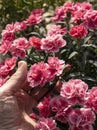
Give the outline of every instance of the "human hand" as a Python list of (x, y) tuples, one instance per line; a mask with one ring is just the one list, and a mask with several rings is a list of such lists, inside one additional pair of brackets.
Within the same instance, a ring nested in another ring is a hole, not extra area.
[(18, 69), (14, 75), (0, 88), (0, 130), (34, 130), (36, 124), (35, 121), (30, 118), (29, 115), (32, 111), (32, 108), (35, 104), (36, 103), (35, 100), (24, 91), (23, 88), (26, 88), (26, 82), (25, 84), (27, 72), (27, 64), (25, 62), (21, 61), (18, 65)]

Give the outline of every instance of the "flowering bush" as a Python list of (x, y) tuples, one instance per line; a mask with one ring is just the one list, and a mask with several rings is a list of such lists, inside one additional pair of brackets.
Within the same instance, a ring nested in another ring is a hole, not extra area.
[[(27, 80), (31, 89), (38, 88), (42, 89), (47, 87), (51, 92), (46, 98), (44, 94), (44, 100), (40, 101), (36, 108), (34, 109), (37, 114), (36, 109), (39, 113), (39, 115), (34, 116), (34, 118), (37, 117), (38, 122), (35, 130), (67, 130), (92, 130), (97, 128), (95, 123), (96, 119), (97, 109), (96, 111), (97, 105), (97, 59), (97, 44), (96, 40), (97, 32), (97, 11), (93, 9), (92, 5), (86, 2), (80, 3), (79, 2), (75, 3), (70, 2), (66, 2), (60, 7), (55, 10), (55, 16), (51, 17), (52, 24), (53, 22), (51, 29), (46, 32), (46, 29), (43, 34), (34, 31), (34, 27), (40, 26), (42, 21), (43, 22), (45, 21), (45, 17), (43, 17), (44, 9), (39, 9), (33, 10), (28, 18), (20, 22), (16, 22), (11, 24), (7, 24), (4, 30), (3, 29), (1, 35), (2, 37), (0, 47), (0, 53), (6, 56), (6, 59), (0, 63), (0, 87), (7, 81), (17, 68), (17, 62), (21, 60), (25, 60), (27, 62), (28, 68)], [(29, 34), (26, 33), (28, 27), (33, 27), (33, 31)], [(33, 119), (33, 115), (31, 116)]]

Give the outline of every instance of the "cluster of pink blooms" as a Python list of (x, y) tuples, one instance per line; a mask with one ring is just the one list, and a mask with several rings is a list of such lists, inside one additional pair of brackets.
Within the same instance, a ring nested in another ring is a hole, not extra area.
[[(60, 96), (50, 97), (46, 98), (45, 97), (43, 101), (39, 103), (37, 107), (40, 113), (41, 118), (38, 124), (37, 125), (38, 130), (45, 128), (45, 130), (49, 130), (51, 126), (51, 124), (49, 123), (48, 123), (51, 117), (53, 117), (53, 120), (55, 120), (59, 121), (63, 123), (68, 123), (69, 127), (69, 130), (93, 130), (93, 126), (92, 126), (96, 118), (97, 108), (97, 87), (93, 87), (92, 89), (88, 89), (88, 85), (83, 81), (79, 79), (72, 79), (67, 82), (63, 82), (63, 84), (60, 92)], [(41, 123), (41, 120), (43, 121), (45, 122)], [(54, 125), (56, 124), (54, 123), (52, 124)], [(57, 130), (57, 125), (56, 128)], [(40, 129), (39, 127), (40, 125)]]
[(37, 64), (32, 65), (30, 68), (29, 73), (28, 71), (28, 75), (27, 78), (29, 83), (30, 81), (30, 86), (33, 87), (40, 86), (38, 85), (43, 86), (46, 84), (46, 83), (51, 81), (54, 80), (55, 76), (57, 76), (61, 74), (62, 74), (63, 68), (64, 70), (65, 65), (64, 61), (59, 59), (56, 57), (49, 57), (48, 62), (49, 63), (40, 62)]

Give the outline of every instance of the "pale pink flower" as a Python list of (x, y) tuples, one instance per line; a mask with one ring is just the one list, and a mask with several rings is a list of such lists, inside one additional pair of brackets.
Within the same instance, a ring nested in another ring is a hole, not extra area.
[(49, 69), (51, 73), (51, 77), (54, 77), (55, 75), (60, 76), (58, 75), (62, 74), (63, 68), (64, 70), (65, 62), (62, 60), (58, 59), (58, 57), (49, 57), (48, 59)]
[(41, 48), (42, 49), (47, 52), (49, 53), (50, 52), (58, 52), (60, 48), (64, 47), (66, 45), (66, 41), (62, 38), (62, 35), (58, 34), (57, 35), (47, 36), (47, 37), (42, 39), (42, 43)]
[(21, 21), (23, 22), (15, 22), (14, 25), (14, 32), (25, 30), (27, 27), (26, 21)]
[(59, 130), (59, 128), (58, 128), (56, 123), (55, 120), (54, 120), (51, 118), (41, 118), (37, 123), (35, 130)]
[(95, 119), (95, 115), (91, 109), (85, 108), (76, 108), (74, 111), (73, 109), (69, 115), (68, 120), (70, 126), (70, 130), (81, 130), (79, 129), (87, 130), (86, 128), (88, 128), (88, 130), (92, 130), (93, 130), (92, 124), (94, 123)]
[(86, 106), (90, 108), (96, 113), (97, 113), (97, 87), (93, 87), (92, 90), (91, 88), (87, 94), (87, 101)]
[(90, 29), (94, 29), (97, 28), (97, 11), (95, 10), (91, 10), (93, 11), (88, 11), (85, 13), (83, 18), (85, 26), (86, 26)]
[(26, 21), (26, 23), (28, 26), (32, 26), (33, 25), (38, 24), (43, 20), (42, 15), (44, 11), (42, 10), (44, 9), (35, 9), (37, 10), (33, 10), (30, 15)]
[(17, 58), (15, 57), (11, 57), (13, 58), (8, 58), (4, 61), (6, 62), (1, 62), (0, 65), (0, 75), (2, 76), (6, 76), (13, 70), (16, 65)]
[(88, 89), (88, 85), (86, 83), (79, 79), (72, 79), (67, 82), (64, 82), (61, 89), (60, 95), (68, 99), (68, 101), (72, 104), (79, 102), (77, 103), (82, 104), (85, 102), (86, 102), (86, 92)]
[(7, 31), (15, 33), (14, 32), (14, 24), (13, 23), (11, 24), (7, 24), (5, 28)]
[(30, 81), (30, 86), (33, 87), (40, 86), (38, 85), (43, 86), (44, 86), (47, 81), (50, 81), (48, 80), (50, 77), (50, 73), (48, 69), (49, 66), (47, 66), (49, 65), (43, 62), (39, 62), (38, 64), (35, 64), (31, 66), (29, 72), (28, 71), (28, 75), (27, 78), (29, 83)]
[(51, 97), (46, 98), (48, 97), (44, 97), (43, 101), (39, 102), (39, 103), (37, 107), (39, 109), (40, 115), (41, 117), (45, 117), (45, 118), (49, 116), (50, 114), (50, 105)]
[(15, 40), (14, 40), (11, 46), (11, 53), (15, 56), (17, 56), (21, 58), (24, 58), (26, 54), (26, 50), (30, 47), (30, 45), (29, 41), (25, 38), (19, 38)]
[(77, 38), (83, 38), (87, 36), (88, 32), (86, 28), (87, 27), (85, 27), (82, 25), (75, 25), (77, 26), (73, 26), (70, 30), (69, 34), (74, 37)]
[(66, 34), (67, 30), (66, 28), (61, 28), (61, 26), (59, 25), (54, 25), (48, 32), (49, 37), (50, 36), (59, 34), (64, 35)]

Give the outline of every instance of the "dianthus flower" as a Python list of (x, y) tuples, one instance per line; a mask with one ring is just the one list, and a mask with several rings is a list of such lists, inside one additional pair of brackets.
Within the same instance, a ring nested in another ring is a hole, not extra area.
[(42, 44), (41, 39), (34, 36), (33, 36), (29, 38), (30, 45), (39, 51), (41, 51), (41, 46)]
[(25, 54), (26, 56), (26, 51), (30, 46), (30, 45), (29, 41), (25, 38), (19, 38), (15, 40), (14, 40), (11, 46), (11, 53), (15, 56), (17, 56), (21, 58), (24, 58)]
[(28, 71), (28, 75), (27, 78), (29, 83), (30, 81), (30, 86), (33, 87), (40, 86), (38, 85), (43, 86), (44, 86), (47, 81), (50, 81), (48, 80), (50, 77), (50, 73), (48, 69), (49, 66), (47, 66), (49, 65), (43, 62), (39, 62), (38, 64), (35, 64), (31, 66), (29, 72)]
[(39, 109), (40, 115), (41, 117), (45, 117), (45, 118), (49, 116), (50, 114), (50, 105), (51, 97), (46, 98), (46, 97), (42, 100), (44, 101), (39, 102), (38, 106), (36, 107)]
[(86, 83), (79, 79), (72, 79), (67, 82), (64, 82), (61, 89), (60, 95), (63, 97), (68, 99), (68, 101), (72, 104), (76, 103), (83, 104), (85, 101), (86, 103), (86, 92), (88, 89), (88, 85)]
[(58, 128), (56, 123), (55, 120), (54, 120), (51, 118), (41, 118), (37, 123), (35, 130), (59, 130), (59, 128)]
[(70, 30), (69, 34), (74, 37), (77, 38), (82, 38), (86, 37), (88, 33), (86, 28), (82, 25), (75, 25), (77, 26), (73, 26)]
[(70, 105), (69, 105), (67, 100), (63, 97), (59, 96), (52, 98), (50, 102), (50, 106), (52, 111), (53, 112), (55, 113), (55, 118), (59, 121), (66, 123), (68, 119), (68, 116), (71, 110)]
[(50, 36), (59, 34), (64, 35), (66, 34), (67, 30), (66, 28), (61, 28), (61, 26), (59, 25), (54, 25), (48, 32), (49, 37)]
[(86, 26), (90, 29), (94, 29), (97, 28), (97, 11), (96, 10), (92, 10), (90, 11), (89, 11), (85, 13), (83, 18), (85, 26)]
[(53, 78), (56, 74), (58, 77), (61, 73), (62, 75), (63, 68), (64, 70), (65, 62), (62, 60), (58, 59), (58, 57), (49, 57), (48, 59), (49, 69), (50, 73), (51, 71), (51, 75)]
[(33, 25), (38, 24), (43, 20), (42, 15), (44, 11), (43, 9), (35, 9), (37, 10), (33, 10), (30, 15), (26, 21), (26, 23), (28, 26), (32, 26)]
[(87, 107), (91, 108), (97, 115), (97, 87), (94, 87), (88, 91), (87, 98), (87, 105), (86, 103)]
[(64, 47), (66, 45), (66, 41), (62, 38), (62, 35), (59, 34), (50, 36), (48, 35), (47, 37), (42, 39), (42, 43), (41, 48), (42, 49), (47, 52), (49, 53), (50, 52), (58, 52), (60, 48)]
[(16, 65), (17, 58), (15, 57), (11, 57), (13, 58), (8, 58), (4, 61), (6, 62), (1, 62), (0, 65), (0, 76), (6, 76), (13, 70)]
[(85, 130), (93, 130), (93, 128), (92, 124), (94, 123), (95, 119), (95, 115), (93, 111), (90, 110), (92, 109), (86, 108), (77, 108), (73, 110), (72, 109), (71, 113), (70, 113), (68, 118), (68, 122), (70, 126), (70, 130), (82, 130), (80, 129)]

